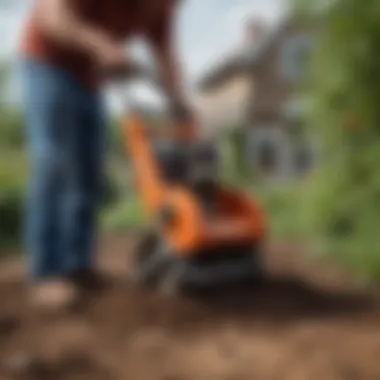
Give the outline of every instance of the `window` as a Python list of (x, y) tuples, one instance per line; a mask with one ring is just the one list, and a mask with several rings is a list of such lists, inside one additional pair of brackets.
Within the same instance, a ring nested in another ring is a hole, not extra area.
[(311, 42), (310, 36), (306, 35), (300, 35), (298, 36), (293, 36), (288, 38), (283, 42), (282, 53), (281, 65), (281, 70), (283, 77), (287, 80), (292, 82), (301, 80), (307, 67), (307, 62), (309, 57)]
[(265, 123), (259, 126), (255, 126), (251, 131), (248, 142), (248, 157), (253, 167), (265, 176), (275, 176), (281, 173), (284, 162), (284, 148), (285, 142), (282, 127), (276, 125), (266, 124)]
[(258, 149), (258, 165), (261, 170), (266, 174), (271, 174), (275, 172), (277, 168), (278, 164), (278, 148), (274, 142), (269, 140), (263, 141), (259, 144)]

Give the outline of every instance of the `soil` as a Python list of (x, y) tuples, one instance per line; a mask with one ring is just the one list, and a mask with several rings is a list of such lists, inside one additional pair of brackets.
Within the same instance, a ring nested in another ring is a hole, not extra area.
[(21, 262), (3, 261), (0, 266), (0, 379), (41, 380), (125, 380), (338, 380), (380, 379), (380, 299), (378, 289), (359, 288), (351, 275), (339, 270), (329, 263), (310, 260), (300, 246), (269, 246), (266, 260), (269, 276), (268, 280), (256, 287), (233, 289), (223, 289), (198, 299), (169, 298), (140, 288), (130, 280), (131, 266), (129, 260), (134, 237), (110, 237), (101, 242), (100, 267), (111, 280), (111, 285), (104, 293), (88, 297), (86, 302), (73, 310), (47, 315), (31, 309), (27, 302), (27, 284)]

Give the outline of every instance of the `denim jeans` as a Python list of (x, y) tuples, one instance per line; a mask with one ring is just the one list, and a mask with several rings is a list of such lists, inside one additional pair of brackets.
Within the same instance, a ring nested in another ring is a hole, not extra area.
[(31, 173), (27, 204), (26, 223), (26, 243), (29, 256), (29, 274), (34, 279), (63, 276), (76, 270), (89, 269), (93, 264), (97, 214), (101, 194), (106, 125), (100, 94), (88, 90), (66, 72), (47, 64), (31, 60), (23, 60), (21, 66), (24, 96), (27, 136), (30, 155)]

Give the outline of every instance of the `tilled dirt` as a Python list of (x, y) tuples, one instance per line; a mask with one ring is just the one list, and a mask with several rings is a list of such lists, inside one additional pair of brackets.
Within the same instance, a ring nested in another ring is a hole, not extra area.
[(101, 267), (112, 279), (110, 288), (74, 310), (54, 315), (43, 315), (27, 307), (27, 287), (19, 263), (3, 262), (0, 269), (0, 379), (41, 380), (108, 380), (315, 380), (343, 380), (380, 379), (380, 304), (377, 290), (357, 289), (350, 276), (337, 270), (327, 263), (316, 263), (305, 258), (297, 247), (273, 247), (268, 250), (267, 262), (271, 279), (256, 288), (220, 289), (218, 293), (206, 294), (200, 299), (176, 299), (153, 294), (134, 285), (128, 278), (128, 256), (133, 238), (111, 238), (104, 241), (101, 257)]

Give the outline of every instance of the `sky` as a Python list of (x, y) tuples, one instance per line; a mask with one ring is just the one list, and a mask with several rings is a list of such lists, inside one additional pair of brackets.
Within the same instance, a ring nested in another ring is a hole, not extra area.
[[(177, 44), (183, 64), (183, 70), (187, 80), (190, 85), (196, 81), (203, 72), (211, 67), (216, 60), (229, 52), (238, 44), (242, 37), (245, 18), (252, 16), (262, 18), (271, 26), (276, 23), (283, 13), (286, 0), (184, 0), (179, 10), (179, 17), (177, 21)], [(11, 59), (17, 57), (18, 42), (23, 23), (29, 7), (33, 4), (33, 0), (0, 0), (0, 32), (2, 42), (0, 46), (0, 59)], [(141, 86), (135, 88), (141, 99), (154, 102), (159, 98), (149, 89)], [(146, 50), (136, 42), (132, 48), (135, 55), (142, 58), (146, 58)], [(117, 101), (117, 93), (110, 91), (108, 98), (114, 108), (118, 108)], [(17, 72), (15, 75), (17, 84)]]

